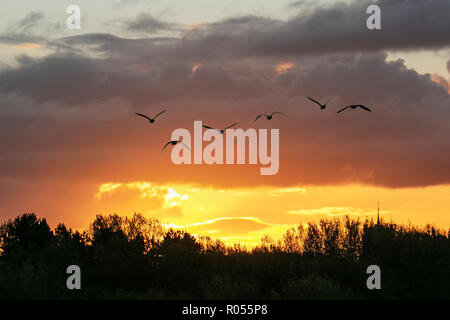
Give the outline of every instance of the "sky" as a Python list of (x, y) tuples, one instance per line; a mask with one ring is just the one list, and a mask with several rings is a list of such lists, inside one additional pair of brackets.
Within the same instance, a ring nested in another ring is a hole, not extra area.
[[(382, 219), (419, 225), (430, 223), (442, 228), (450, 228), (450, 21), (447, 17), (450, 7), (449, 0), (297, 1), (242, 0), (238, 1), (149, 1), (137, 0), (33, 2), (20, 0), (0, 4), (0, 222), (26, 212), (34, 212), (54, 225), (63, 222), (75, 229), (86, 229), (97, 214), (131, 215), (135, 212), (159, 219), (165, 226), (183, 228), (195, 234), (209, 235), (231, 243), (256, 244), (264, 234), (277, 239), (290, 227), (324, 218), (375, 218), (379, 201)], [(279, 172), (274, 175), (260, 175), (259, 165), (175, 165), (171, 160), (171, 146), (160, 152), (174, 129), (184, 128), (193, 133), (194, 119), (219, 129), (238, 122), (236, 128), (279, 129)], [(81, 29), (74, 30), (66, 28), (66, 7), (74, 3), (81, 8)], [(381, 30), (368, 30), (366, 7), (376, 3), (381, 9)], [(362, 104), (371, 108), (371, 113), (358, 109), (335, 113), (350, 104)], [(152, 124), (134, 113), (154, 114), (167, 110)], [(282, 111), (271, 120), (255, 119), (258, 114)], [(324, 111), (308, 99), (307, 95), (323, 102), (330, 101)]]

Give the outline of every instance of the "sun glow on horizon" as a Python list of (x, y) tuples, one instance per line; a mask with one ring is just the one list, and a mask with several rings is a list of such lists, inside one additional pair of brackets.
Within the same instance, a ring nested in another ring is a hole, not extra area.
[[(381, 201), (380, 216), (387, 220), (403, 223), (425, 224), (433, 222), (445, 227), (450, 225), (450, 221), (438, 213), (450, 209), (448, 198), (450, 194), (450, 186), (431, 187), (426, 189), (416, 188), (392, 189), (355, 185), (345, 186), (304, 186), (231, 188), (227, 189), (185, 184), (168, 184), (160, 185), (149, 182), (142, 181), (129, 183), (111, 182), (97, 186), (96, 202), (101, 207), (109, 207), (108, 212), (129, 215), (137, 211), (148, 217), (156, 217), (165, 228), (182, 229), (196, 235), (207, 235), (221, 240), (228, 244), (239, 243), (252, 246), (257, 244), (265, 234), (274, 239), (279, 239), (287, 229), (306, 223), (315, 222), (323, 218), (342, 218), (347, 215), (351, 218), (376, 219), (377, 211), (377, 201)], [(437, 211), (432, 218), (425, 214), (428, 204), (433, 203)], [(441, 221), (436, 221), (435, 217), (440, 217)], [(410, 199), (417, 199), (416, 203)]]

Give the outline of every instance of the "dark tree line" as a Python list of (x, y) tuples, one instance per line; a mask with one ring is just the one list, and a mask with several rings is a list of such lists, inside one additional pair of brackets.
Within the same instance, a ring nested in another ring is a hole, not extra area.
[[(230, 246), (208, 237), (195, 237), (185, 231), (164, 229), (156, 219), (147, 219), (138, 213), (128, 219), (116, 215), (98, 216), (86, 232), (74, 231), (61, 224), (52, 230), (44, 219), (40, 219), (34, 214), (25, 214), (0, 225), (0, 299), (437, 299), (450, 299), (450, 230), (446, 232), (431, 226), (421, 228), (390, 223), (353, 220), (321, 220), (318, 224), (301, 225), (286, 232), (281, 240), (275, 241), (266, 236), (261, 239), (261, 244), (251, 250), (238, 245)], [(79, 265), (82, 273), (82, 290), (68, 290), (66, 286), (66, 267), (73, 264)], [(373, 264), (380, 266), (382, 290), (368, 290), (366, 286), (366, 268)]]

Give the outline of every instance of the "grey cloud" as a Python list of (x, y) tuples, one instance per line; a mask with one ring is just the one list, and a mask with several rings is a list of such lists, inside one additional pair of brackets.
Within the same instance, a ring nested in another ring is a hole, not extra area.
[(102, 65), (97, 64), (92, 60), (74, 56), (67, 56), (63, 57), (49, 57), (31, 64), (25, 64), (20, 68), (3, 71), (0, 75), (0, 88), (5, 92), (21, 92), (30, 95), (39, 101), (54, 100), (63, 100), (72, 103), (78, 103), (80, 98), (93, 99), (97, 99), (102, 97), (102, 92), (94, 91), (96, 87), (95, 84), (108, 81), (99, 71)]
[[(441, 48), (450, 46), (450, 19), (447, 19), (447, 14), (450, 10), (450, 2), (446, 0), (381, 0), (377, 1), (354, 1), (348, 4), (340, 3), (327, 6), (317, 6), (310, 10), (303, 10), (295, 17), (287, 21), (260, 18), (252, 16), (243, 17), (239, 19), (230, 19), (195, 29), (184, 37), (183, 48), (189, 55), (202, 57), (223, 56), (273, 56), (343, 52), (387, 50), (407, 50), (421, 48)], [(381, 9), (382, 30), (367, 30), (366, 21), (369, 15), (365, 12), (369, 4), (378, 4)]]
[[(39, 60), (18, 59), (24, 63), (19, 68), (3, 70), (0, 74), (0, 89), (7, 93), (20, 93), (28, 95), (38, 101), (62, 101), (70, 105), (109, 99), (115, 97), (123, 97), (136, 105), (145, 104), (151, 99), (153, 103), (179, 97), (232, 97), (238, 99), (243, 99), (263, 94), (267, 90), (269, 83), (263, 76), (252, 75), (245, 77), (235, 77), (225, 68), (218, 66), (204, 66), (193, 72), (191, 63), (175, 62), (168, 60), (158, 65), (121, 58), (95, 59), (74, 55), (52, 55)], [(204, 90), (206, 85), (209, 90)]]
[[(111, 180), (136, 179), (167, 183), (165, 170), (148, 170), (150, 158), (152, 168), (167, 167), (167, 159), (161, 156), (159, 148), (169, 136), (173, 128), (191, 128), (193, 120), (201, 119), (213, 126), (237, 120), (243, 128), (266, 124), (252, 121), (257, 113), (280, 110), (289, 115), (269, 124), (282, 129), (280, 173), (269, 180), (248, 167), (171, 167), (172, 174), (182, 182), (208, 183), (208, 170), (220, 176), (220, 184), (227, 186), (265, 184), (275, 185), (361, 183), (392, 187), (430, 185), (450, 182), (449, 108), (450, 97), (446, 91), (427, 76), (406, 68), (402, 61), (387, 62), (385, 53), (313, 57), (295, 62), (305, 65), (275, 77), (267, 77), (256, 72), (236, 75), (225, 66), (215, 65), (200, 66), (193, 74), (188, 65), (180, 62), (162, 65), (147, 74), (124, 72), (120, 61), (69, 57), (50, 57), (31, 65), (0, 74), (0, 85), (10, 89), (1, 99), (0, 127), (5, 137), (0, 146), (5, 152), (0, 159), (1, 176), (78, 180), (83, 179)], [(169, 110), (165, 119), (149, 132), (145, 123), (141, 127), (133, 115), (133, 110), (156, 112), (162, 105)], [(339, 107), (360, 102), (374, 109), (371, 114), (357, 111), (335, 114)], [(311, 95), (321, 100), (333, 98), (326, 112), (318, 112), (304, 95)], [(26, 80), (39, 71), (44, 75), (37, 84)], [(83, 170), (84, 175), (69, 169), (73, 161)], [(117, 115), (101, 122), (102, 114)], [(73, 95), (63, 88), (70, 85)], [(64, 82), (66, 78), (78, 81)], [(123, 165), (129, 161), (133, 166)]]
[(180, 29), (179, 25), (174, 23), (165, 22), (158, 19), (149, 14), (145, 13), (141, 13), (133, 20), (125, 22), (126, 29), (130, 31), (134, 31), (152, 34), (158, 33), (162, 31), (179, 31)]
[(7, 35), (12, 35), (12, 37), (35, 37), (48, 38), (48, 35), (60, 31), (62, 27), (61, 23), (57, 22), (52, 22), (46, 18), (43, 12), (37, 11), (26, 14), (24, 18), (18, 21), (12, 22), (9, 23), (3, 33), (7, 38)]
[[(132, 54), (157, 59), (167, 55), (186, 60), (212, 60), (248, 57), (262, 57), (275, 58), (313, 54), (327, 54), (335, 52), (373, 51), (386, 50), (411, 50), (420, 48), (431, 49), (448, 47), (450, 43), (450, 20), (446, 17), (450, 9), (450, 2), (446, 0), (382, 0), (374, 1), (364, 0), (328, 5), (316, 4), (306, 10), (302, 4), (297, 15), (287, 21), (251, 16), (246, 16), (203, 25), (188, 32), (180, 33), (181, 37), (127, 39), (105, 34), (87, 34), (79, 36), (47, 41), (54, 46), (71, 46), (73, 51), (77, 46), (89, 45), (94, 50), (107, 54)], [(125, 30), (141, 31), (149, 34), (164, 31), (179, 31), (181, 27), (176, 24), (165, 22), (147, 14), (141, 14), (134, 20), (125, 21)], [(366, 29), (367, 9), (369, 4), (377, 4), (381, 7), (382, 30), (370, 30)], [(20, 22), (22, 30), (32, 30), (42, 19), (38, 13), (32, 13)], [(18, 39), (6, 32), (0, 38), (4, 41), (13, 41)], [(30, 31), (21, 35), (30, 37)]]
[(86, 34), (62, 38), (53, 41), (54, 45), (66, 48), (66, 53), (77, 52), (89, 52), (93, 56), (97, 56), (100, 54), (103, 58), (110, 57), (119, 58), (123, 60), (135, 63), (139, 61), (147, 65), (156, 64), (169, 60), (171, 61), (178, 60), (186, 61), (188, 59), (176, 51), (180, 41), (178, 38), (162, 37), (141, 38), (133, 39), (120, 37), (110, 34), (95, 33), (93, 34)]
[[(152, 39), (127, 39), (104, 35), (91, 36), (85, 35), (62, 41), (71, 41), (75, 44), (90, 43), (95, 39), (99, 41), (96, 48), (100, 52), (120, 54), (131, 53), (159, 60), (162, 56), (193, 61), (213, 61), (260, 57), (265, 58), (294, 58), (298, 56), (337, 53), (368, 52), (384, 50), (405, 50), (445, 48), (450, 46), (450, 19), (447, 19), (447, 12), (450, 12), (450, 2), (446, 0), (382, 0), (374, 1), (364, 0), (347, 3), (337, 3), (325, 5), (318, 3), (307, 10), (301, 9), (297, 15), (286, 21), (260, 17), (250, 15), (202, 25), (188, 32), (181, 33), (179, 37)], [(368, 30), (366, 26), (367, 15), (366, 10), (371, 3), (381, 7), (382, 30)], [(171, 25), (157, 20), (150, 16), (143, 16), (133, 22), (132, 26), (144, 30), (148, 26), (149, 30), (172, 29)]]
[(5, 29), (0, 34), (0, 43), (15, 44), (26, 42), (40, 43), (53, 47), (51, 39), (48, 35), (51, 34), (58, 34), (61, 30), (62, 26), (61, 24), (48, 21), (42, 12), (36, 11), (29, 13), (23, 18), (21, 20), (8, 23)]
[(17, 22), (14, 26), (15, 30), (13, 30), (17, 33), (27, 33), (31, 31), (44, 19), (44, 14), (41, 12), (32, 12), (28, 14), (23, 18), (23, 19)]

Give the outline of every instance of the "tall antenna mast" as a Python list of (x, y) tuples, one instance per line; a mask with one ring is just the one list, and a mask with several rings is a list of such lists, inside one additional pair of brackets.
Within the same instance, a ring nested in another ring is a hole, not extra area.
[(381, 224), (380, 223), (379, 210), (379, 201), (378, 201), (377, 216), (377, 225)]

